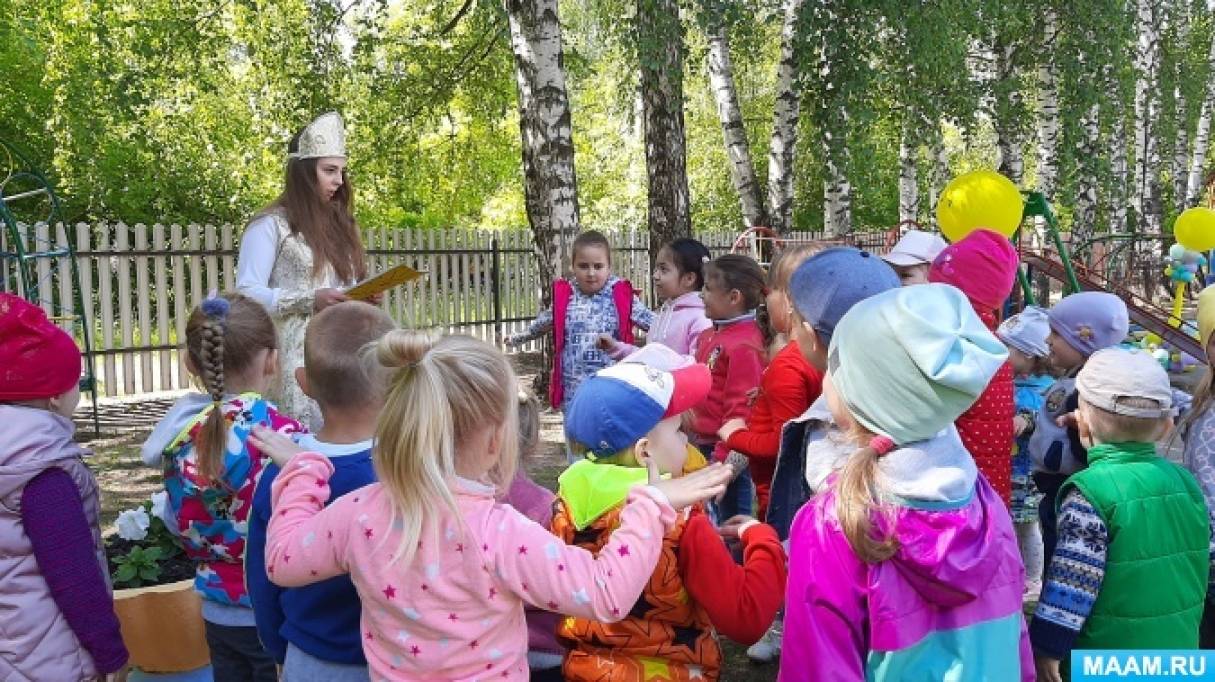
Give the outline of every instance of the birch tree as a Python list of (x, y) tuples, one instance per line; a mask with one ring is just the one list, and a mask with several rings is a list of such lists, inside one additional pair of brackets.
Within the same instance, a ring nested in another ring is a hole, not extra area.
[(1188, 80), (1187, 65), (1184, 53), (1188, 46), (1189, 35), (1191, 24), (1191, 17), (1187, 2), (1178, 2), (1175, 6), (1174, 32), (1170, 38), (1172, 59), (1171, 59), (1174, 131), (1170, 174), (1173, 206), (1177, 207), (1184, 203), (1184, 199), (1188, 176), (1188, 164), (1190, 154), (1186, 80)]
[(1212, 107), (1215, 103), (1215, 31), (1213, 31), (1207, 59), (1207, 69), (1204, 93), (1201, 103), (1192, 146), (1192, 152), (1189, 160), (1186, 187), (1184, 197), (1184, 208), (1197, 206), (1201, 198), (1202, 184), (1207, 151), (1209, 146), (1212, 114)]
[(793, 164), (797, 142), (798, 123), (802, 93), (799, 59), (804, 53), (802, 47), (804, 40), (801, 29), (804, 19), (805, 0), (784, 0), (784, 17), (781, 34), (781, 49), (776, 78), (776, 91), (768, 161), (768, 215), (771, 228), (778, 233), (784, 233), (792, 228), (794, 193)]
[(708, 72), (725, 143), (731, 179), (739, 200), (744, 221), (747, 227), (767, 225), (768, 221), (761, 191), (755, 172), (734, 78), (727, 24), (724, 9), (717, 5), (717, 0), (703, 0), (700, 14), (708, 45)]
[(919, 189), (917, 167), (917, 137), (911, 121), (907, 120), (904, 125), (902, 132), (899, 151), (899, 222), (918, 220), (920, 211), (919, 200)]
[(1054, 198), (1058, 176), (1059, 110), (1057, 84), (1057, 71), (1055, 63), (1058, 18), (1055, 8), (1048, 5), (1044, 11), (1041, 49), (1042, 61), (1038, 70), (1038, 125), (1037, 188), (1049, 201)]
[(556, 0), (505, 0), (514, 58), (523, 162), (525, 206), (543, 273), (552, 280), (563, 276), (568, 267), (569, 245), (580, 226), (570, 107), (566, 88), (561, 28)]
[(677, 238), (692, 235), (686, 162), (686, 146), (683, 104), (683, 40), (678, 1), (674, 0), (637, 0), (636, 25), (638, 57), (640, 64), (648, 192), (649, 251), (652, 262), (663, 244)]
[(1161, 16), (1163, 8), (1151, 0), (1136, 0), (1136, 35), (1135, 68), (1136, 76), (1134, 106), (1135, 116), (1134, 141), (1134, 167), (1131, 190), (1131, 206), (1134, 211), (1136, 231), (1159, 232), (1162, 216), (1159, 189), (1159, 156), (1158, 125), (1160, 102), (1159, 93)]

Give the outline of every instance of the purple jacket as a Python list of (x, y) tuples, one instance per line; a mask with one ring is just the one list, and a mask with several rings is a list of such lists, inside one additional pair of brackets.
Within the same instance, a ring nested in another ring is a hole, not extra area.
[[(703, 299), (698, 291), (693, 291), (666, 302), (657, 311), (655, 321), (647, 333), (646, 338), (647, 343), (660, 343), (683, 355), (695, 355), (695, 342), (702, 331), (711, 327), (713, 323), (705, 316)], [(617, 342), (609, 352), (611, 359), (619, 361), (639, 348), (635, 345)]]
[(57, 605), (39, 568), (30, 539), (24, 531), (21, 518), (21, 499), (24, 486), (49, 467), (59, 467), (69, 475), (78, 488), (86, 517), (92, 531), (92, 549), (96, 554), (99, 573), (108, 585), (109, 576), (99, 527), (100, 507), (98, 486), (94, 476), (81, 459), (87, 452), (73, 442), (74, 427), (69, 419), (45, 410), (12, 405), (0, 405), (0, 614), (5, 614), (0, 631), (0, 680), (81, 680), (97, 675), (96, 667)]
[(1023, 568), (1008, 509), (984, 478), (976, 474), (974, 464), (952, 428), (933, 439), (894, 451), (879, 460), (884, 495), (892, 501), (893, 513), (886, 525), (893, 522), (899, 549), (890, 560), (868, 565), (854, 554), (842, 530), (836, 510), (834, 475), (826, 490), (810, 499), (797, 515), (791, 528), (785, 626), (780, 673), (781, 681), (802, 680), (1016, 679), (1033, 680), (1035, 673), (1022, 610)]

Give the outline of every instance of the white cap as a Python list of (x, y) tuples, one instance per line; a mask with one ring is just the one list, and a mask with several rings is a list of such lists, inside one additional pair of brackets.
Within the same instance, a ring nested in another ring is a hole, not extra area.
[(931, 264), (935, 259), (947, 246), (946, 242), (938, 235), (918, 230), (910, 230), (903, 235), (890, 252), (881, 257), (887, 262), (893, 265), (902, 267), (926, 264)]
[[(1143, 418), (1160, 418), (1172, 415), (1173, 400), (1170, 382), (1167, 374), (1158, 362), (1146, 352), (1138, 349), (1130, 350), (1115, 347), (1099, 350), (1089, 357), (1076, 379), (1076, 387), (1082, 399), (1093, 406), (1115, 414)], [(1141, 407), (1124, 404), (1127, 398), (1144, 399), (1155, 402), (1156, 407)]]

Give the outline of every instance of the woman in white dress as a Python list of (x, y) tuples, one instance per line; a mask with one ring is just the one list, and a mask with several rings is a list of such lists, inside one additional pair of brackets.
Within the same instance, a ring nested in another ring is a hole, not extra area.
[(252, 219), (243, 233), (237, 267), (237, 286), (240, 292), (264, 304), (275, 321), (279, 336), (279, 373), (268, 397), (284, 412), (317, 431), (321, 427), (320, 409), (301, 391), (296, 371), (303, 367), (305, 328), (312, 314), (347, 299), (342, 291), (367, 275), (366, 255), (351, 208), (353, 191), (346, 173), (345, 131), (339, 114), (332, 112), (320, 116), (295, 136), (288, 147), (285, 187), (281, 195)]

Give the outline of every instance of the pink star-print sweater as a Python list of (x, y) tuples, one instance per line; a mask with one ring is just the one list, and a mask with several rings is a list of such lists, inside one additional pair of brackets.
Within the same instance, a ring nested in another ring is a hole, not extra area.
[(274, 583), (291, 588), (349, 572), (362, 601), (361, 632), (373, 680), (527, 680), (525, 604), (579, 617), (614, 623), (628, 614), (655, 568), (664, 534), (676, 522), (676, 514), (661, 492), (647, 485), (632, 489), (620, 525), (598, 556), (563, 542), (513, 508), (495, 501), (493, 487), (463, 480), (451, 485), (459, 516), (437, 505), (432, 532), (423, 536), (411, 563), (393, 562), (399, 544), (400, 522), (393, 524), (390, 494), (379, 482), (351, 492), (324, 509), (333, 464), (320, 455), (305, 452), (291, 459), (271, 488), (274, 514), (268, 529), (266, 568)]

